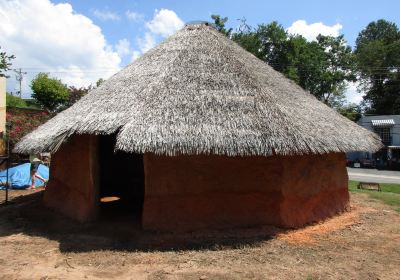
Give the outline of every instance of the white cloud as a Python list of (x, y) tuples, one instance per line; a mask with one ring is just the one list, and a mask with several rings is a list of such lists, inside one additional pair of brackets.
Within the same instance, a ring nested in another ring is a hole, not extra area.
[(105, 21), (112, 20), (110, 21), (115, 21), (120, 20), (120, 16), (118, 14), (107, 9), (101, 10), (96, 9), (94, 10), (93, 11), (93, 15), (101, 20)]
[[(27, 87), (31, 78), (39, 72), (50, 72), (51, 76), (55, 76), (62, 79), (66, 84), (78, 86), (85, 86), (96, 81), (100, 77), (107, 78), (118, 70), (121, 60), (120, 56), (108, 45), (100, 28), (93, 23), (90, 19), (73, 11), (72, 6), (66, 3), (60, 4), (54, 4), (47, 0), (12, 0), (10, 1), (0, 1), (0, 40), (2, 48), (9, 54), (13, 54), (17, 57), (13, 62), (13, 67), (17, 68), (21, 67), (29, 73), (25, 78), (25, 93), (31, 90)], [(8, 81), (8, 90), (15, 90), (15, 82), (13, 75)]]
[(172, 34), (183, 27), (184, 23), (177, 15), (174, 11), (166, 9), (162, 9), (160, 10), (155, 10), (155, 14), (152, 20), (146, 23), (146, 27), (154, 34), (159, 35), (166, 37)]
[(154, 37), (152, 33), (146, 32), (143, 38), (138, 38), (138, 45), (141, 53), (145, 53), (156, 45), (156, 42)]
[(133, 51), (131, 59), (131, 63), (132, 62), (139, 58), (141, 55), (140, 51), (135, 51), (137, 50)]
[(136, 22), (144, 20), (144, 16), (143, 14), (128, 10), (127, 10), (125, 14), (127, 18), (128, 19), (132, 21)]
[(115, 48), (120, 57), (122, 57), (130, 53), (131, 52), (130, 43), (126, 38), (119, 40)]
[(174, 33), (180, 29), (184, 26), (184, 22), (180, 19), (174, 11), (166, 9), (159, 10), (155, 10), (154, 14), (153, 19), (145, 23), (145, 27), (149, 30), (141, 37), (137, 38), (137, 43), (139, 50), (133, 51), (132, 56), (132, 61), (138, 58), (139, 56), (155, 46), (158, 40), (166, 37)]
[(293, 22), (291, 26), (287, 29), (288, 33), (295, 35), (295, 34), (300, 35), (301, 35), (307, 39), (307, 40), (311, 41), (315, 40), (318, 35), (321, 34), (327, 36), (338, 36), (343, 26), (342, 25), (338, 23), (332, 26), (326, 25), (321, 22), (320, 22), (309, 24), (304, 20), (298, 20), (294, 22)]
[(348, 83), (347, 88), (345, 93), (346, 97), (348, 103), (352, 103), (359, 104), (363, 99), (363, 94), (357, 91), (357, 87), (360, 85), (356, 82), (350, 82), (352, 83)]

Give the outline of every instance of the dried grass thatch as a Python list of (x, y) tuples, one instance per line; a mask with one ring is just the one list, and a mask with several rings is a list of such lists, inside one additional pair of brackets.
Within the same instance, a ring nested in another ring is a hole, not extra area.
[(73, 134), (110, 134), (118, 131), (116, 149), (143, 153), (148, 152), (171, 155), (180, 154), (263, 155), (277, 154), (282, 155), (355, 151), (374, 151), (381, 148), (380, 138), (343, 117), (297, 85), (211, 27), (203, 24), (187, 26), (113, 76), (70, 108), (62, 112), (22, 139), (15, 148), (15, 152), (32, 153), (43, 151), (55, 151), (63, 141)]

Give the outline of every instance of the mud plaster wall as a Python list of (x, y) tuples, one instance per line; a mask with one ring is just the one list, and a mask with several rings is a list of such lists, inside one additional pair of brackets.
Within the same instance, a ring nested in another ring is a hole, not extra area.
[(49, 182), (45, 192), (44, 198), (45, 204), (49, 207), (57, 210), (70, 217), (83, 222), (95, 219), (98, 213), (97, 194), (98, 163), (97, 158), (97, 137), (88, 135), (74, 135), (65, 143), (61, 147), (52, 157)]
[(342, 211), (348, 207), (349, 197), (347, 186), (348, 179), (345, 164), (345, 155), (341, 153), (331, 153), (326, 155), (286, 157), (277, 156), (267, 157), (234, 157), (212, 156), (181, 156), (171, 157), (146, 154), (144, 158), (145, 172), (145, 195), (143, 215), (143, 228), (154, 230), (170, 230), (175, 231), (205, 228), (218, 228), (270, 224), (288, 227), (299, 227), (311, 222), (318, 221)]

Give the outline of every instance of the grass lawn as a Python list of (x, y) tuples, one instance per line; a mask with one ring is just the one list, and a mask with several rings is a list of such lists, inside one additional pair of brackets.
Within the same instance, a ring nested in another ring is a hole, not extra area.
[(396, 211), (400, 212), (400, 184), (380, 184), (381, 188), (381, 192), (369, 190), (363, 190), (357, 189), (357, 186), (359, 182), (355, 181), (349, 181), (348, 188), (349, 186), (349, 191), (354, 192), (364, 193), (368, 194), (371, 198), (380, 200), (384, 202), (384, 203), (395, 207)]

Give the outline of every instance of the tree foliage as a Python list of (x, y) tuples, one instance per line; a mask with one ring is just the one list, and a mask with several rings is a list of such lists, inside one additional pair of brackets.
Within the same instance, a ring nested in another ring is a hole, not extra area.
[(101, 78), (99, 78), (96, 82), (96, 87), (98, 87), (105, 82), (105, 79)]
[[(5, 52), (1, 52), (0, 50), (0, 77), (3, 76), (5, 76), (5, 72), (9, 70), (10, 70), (10, 66), (12, 65), (11, 60), (15, 59), (15, 56), (13, 55), (7, 55), (7, 53)], [(0, 48), (1, 50), (1, 46)]]
[(211, 19), (212, 18), (217, 29), (219, 31), (229, 37), (233, 29), (232, 28), (228, 29), (225, 28), (225, 25), (228, 20), (228, 18), (226, 17), (223, 18), (219, 15), (211, 15)]
[(61, 82), (61, 80), (54, 78), (50, 78), (48, 73), (40, 73), (31, 81), (31, 88), (33, 92), (32, 96), (43, 108), (53, 112), (63, 107), (69, 100), (70, 96), (70, 92), (67, 86)]
[(268, 24), (260, 24), (256, 29), (249, 26), (243, 18), (237, 31), (233, 32), (232, 29), (226, 29), (227, 18), (222, 18), (213, 14), (212, 18), (218, 30), (227, 35), (245, 49), (264, 61), (275, 69), (294, 81), (322, 101), (328, 104), (336, 98), (341, 98), (344, 93), (346, 82), (356, 80), (353, 73), (354, 57), (351, 49), (346, 43), (343, 36), (334, 37), (318, 35), (317, 40), (310, 42), (300, 35), (295, 36), (288, 34), (281, 24), (275, 21)]
[(359, 120), (361, 118), (362, 112), (361, 108), (359, 105), (350, 103), (351, 104), (344, 104), (336, 108), (337, 111), (342, 115), (355, 122)]
[(68, 88), (69, 92), (69, 96), (68, 100), (65, 104), (65, 109), (71, 106), (75, 103), (90, 91), (90, 90), (94, 88), (91, 85), (87, 87), (82, 87), (78, 88), (73, 86), (71, 86)]
[(361, 87), (366, 93), (364, 99), (368, 105), (366, 112), (376, 114), (400, 114), (400, 30), (394, 23), (383, 20), (378, 20), (368, 24), (366, 28), (359, 33), (356, 42), (356, 48), (355, 52), (357, 60), (357, 67), (362, 87)]

